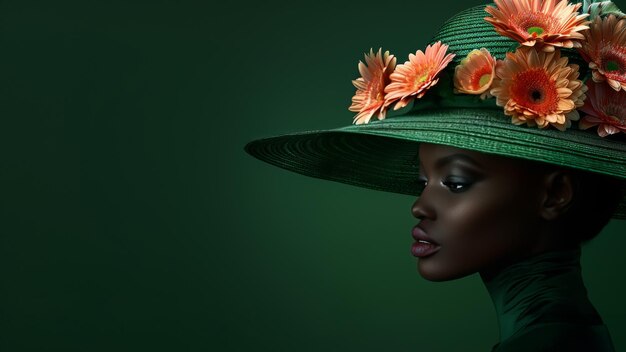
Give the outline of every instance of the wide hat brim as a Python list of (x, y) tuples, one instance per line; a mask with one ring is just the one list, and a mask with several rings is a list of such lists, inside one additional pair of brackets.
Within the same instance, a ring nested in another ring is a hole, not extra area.
[(624, 180), (624, 196), (612, 218), (626, 219), (626, 142), (617, 138), (599, 138), (595, 132), (570, 129), (565, 133), (557, 130), (515, 125), (499, 110), (480, 108), (439, 108), (413, 111), (399, 118), (390, 118), (359, 125), (354, 125), (328, 130), (300, 132), (255, 140), (245, 145), (245, 151), (256, 158), (281, 168), (309, 176), (382, 191), (418, 196), (420, 192), (418, 181), (419, 166), (418, 147), (420, 142), (446, 145), (481, 152), (548, 163), (613, 176)]

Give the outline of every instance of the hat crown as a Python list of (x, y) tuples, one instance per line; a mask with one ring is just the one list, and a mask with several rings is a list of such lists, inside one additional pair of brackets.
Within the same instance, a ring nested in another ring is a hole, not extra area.
[[(449, 51), (456, 54), (446, 71), (453, 72), (455, 67), (473, 50), (482, 48), (486, 48), (496, 59), (503, 60), (506, 56), (506, 52), (513, 52), (521, 45), (517, 41), (501, 35), (495, 30), (493, 25), (483, 19), (490, 16), (485, 10), (487, 6), (497, 6), (493, 3), (475, 6), (464, 10), (460, 12), (446, 21), (431, 41), (430, 44), (440, 41), (449, 47)], [(587, 63), (575, 49), (560, 48), (561, 56), (568, 57), (569, 63), (578, 64), (581, 79), (587, 74)], [(573, 1), (570, 3), (578, 3), (578, 1)]]
[(457, 54), (449, 67), (454, 67), (473, 50), (482, 48), (486, 48), (496, 58), (502, 60), (506, 56), (506, 52), (513, 52), (519, 45), (519, 43), (507, 37), (502, 36), (495, 31), (493, 26), (483, 19), (489, 15), (485, 10), (485, 6), (481, 5), (466, 9), (446, 21), (431, 41), (433, 43), (439, 41), (449, 46), (449, 50)]

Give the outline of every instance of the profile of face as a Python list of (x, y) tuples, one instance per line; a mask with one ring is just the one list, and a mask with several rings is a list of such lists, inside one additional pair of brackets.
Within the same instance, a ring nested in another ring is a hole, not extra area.
[[(455, 279), (478, 272), (485, 273), (494, 272), (508, 264), (543, 250), (546, 245), (539, 230), (546, 221), (546, 184), (549, 180), (544, 169), (535, 163), (441, 145), (422, 143), (419, 148), (420, 170), (419, 177), (423, 187), (421, 195), (412, 206), (412, 215), (420, 220), (413, 230), (414, 243), (412, 249), (414, 255), (419, 257), (418, 266), (420, 275), (429, 281), (442, 281)], [(419, 242), (423, 238), (428, 242)]]

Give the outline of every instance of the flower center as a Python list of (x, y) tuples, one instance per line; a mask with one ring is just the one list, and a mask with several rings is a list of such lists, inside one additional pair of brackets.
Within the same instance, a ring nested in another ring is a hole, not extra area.
[(605, 67), (606, 71), (612, 72), (613, 71), (618, 71), (619, 69), (619, 64), (615, 61), (608, 61)]
[(491, 78), (491, 74), (484, 74), (480, 77), (479, 82), (479, 87), (482, 87), (490, 82)]
[(604, 75), (607, 79), (616, 81), (621, 84), (626, 81), (626, 48), (612, 45), (605, 45), (607, 46), (601, 49), (601, 55), (599, 59), (599, 65), (604, 71)]
[(512, 86), (510, 88), (511, 98), (515, 100), (519, 105), (526, 109), (530, 109), (542, 115), (554, 114), (558, 109), (558, 103), (560, 98), (555, 84), (547, 73), (544, 68), (533, 68), (519, 73), (514, 77)]
[(429, 67), (425, 68), (420, 72), (417, 72), (417, 73), (414, 80), (413, 86), (413, 90), (417, 91), (425, 82), (427, 82), (430, 76), (430, 68)]
[(533, 101), (533, 102), (537, 103), (541, 102), (544, 95), (543, 96), (542, 92), (537, 89), (533, 89), (530, 94)]
[(607, 78), (615, 80), (622, 82), (626, 80), (625, 74), (626, 64), (626, 48), (610, 45), (606, 45), (606, 47), (602, 48), (599, 61), (600, 65), (598, 65), (604, 69)]
[(484, 88), (490, 84), (492, 80), (492, 76), (493, 70), (489, 64), (485, 63), (484, 65), (479, 68), (475, 69), (471, 74), (471, 78), (470, 78), (468, 86), (471, 90), (478, 91)]
[(527, 30), (528, 33), (534, 36), (539, 36), (543, 34), (544, 33), (544, 29), (540, 27), (536, 26), (532, 26), (534, 27), (529, 27)]
[(518, 17), (512, 20), (512, 24), (516, 31), (521, 32), (525, 32), (534, 38), (540, 37), (547, 32), (549, 32), (557, 25), (559, 21), (547, 14), (539, 12), (535, 12), (533, 13), (528, 13), (518, 14)]

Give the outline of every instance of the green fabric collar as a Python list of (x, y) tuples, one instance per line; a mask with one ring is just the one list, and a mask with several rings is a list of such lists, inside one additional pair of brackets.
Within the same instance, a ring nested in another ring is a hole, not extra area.
[(580, 264), (581, 247), (571, 249), (545, 252), (528, 258), (507, 267), (490, 279), (483, 281), (490, 295), (495, 307), (499, 322), (501, 342), (516, 334), (521, 334), (538, 325), (548, 323), (559, 323), (593, 325), (602, 324), (602, 320), (588, 298), (586, 289), (583, 283)]

